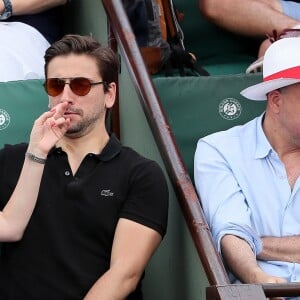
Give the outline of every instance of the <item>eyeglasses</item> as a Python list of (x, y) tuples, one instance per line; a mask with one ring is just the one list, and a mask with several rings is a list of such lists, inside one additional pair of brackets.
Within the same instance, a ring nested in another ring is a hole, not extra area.
[[(62, 93), (66, 84), (69, 84), (70, 88), (74, 94), (78, 95), (79, 96), (83, 96), (87, 95), (90, 91), (92, 86), (98, 85), (99, 84), (103, 84), (107, 87), (107, 83), (105, 81), (95, 82), (91, 82), (90, 79), (82, 77), (77, 77), (73, 78), (47, 78), (44, 84), (44, 87), (48, 95), (55, 97)], [(70, 80), (67, 83), (66, 80)]]

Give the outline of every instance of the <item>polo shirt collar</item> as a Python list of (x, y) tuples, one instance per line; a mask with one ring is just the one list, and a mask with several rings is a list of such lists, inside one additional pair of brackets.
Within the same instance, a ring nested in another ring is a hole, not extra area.
[(122, 146), (120, 142), (115, 135), (115, 134), (112, 133), (108, 142), (100, 154), (94, 156), (98, 157), (99, 160), (104, 161), (108, 161), (112, 159), (120, 153)]
[(263, 114), (259, 116), (256, 120), (256, 143), (255, 158), (264, 158), (269, 155), (269, 153), (273, 151), (273, 149), (270, 144), (263, 130), (263, 129), (262, 125), (265, 114), (264, 112)]
[[(92, 154), (94, 157), (102, 161), (108, 161), (112, 159), (120, 153), (121, 151), (122, 146), (120, 142), (115, 135), (114, 133), (110, 134), (110, 138), (108, 142), (105, 146), (100, 154)], [(61, 147), (53, 147), (49, 153), (50, 154), (54, 153), (58, 154), (65, 153), (62, 149)]]

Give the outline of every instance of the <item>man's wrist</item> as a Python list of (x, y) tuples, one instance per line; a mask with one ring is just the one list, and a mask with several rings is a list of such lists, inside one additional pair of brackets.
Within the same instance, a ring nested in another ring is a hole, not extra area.
[(30, 152), (26, 152), (25, 157), (34, 162), (41, 164), (45, 164), (47, 159), (48, 158), (44, 158), (37, 156)]

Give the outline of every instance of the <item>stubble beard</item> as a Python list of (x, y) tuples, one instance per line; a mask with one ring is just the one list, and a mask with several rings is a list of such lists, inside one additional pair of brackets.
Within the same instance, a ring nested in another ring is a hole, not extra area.
[[(77, 122), (78, 123), (71, 124), (70, 128), (67, 131), (65, 135), (70, 138), (78, 138), (84, 136), (90, 132), (95, 128), (96, 124), (100, 119), (105, 117), (105, 109), (100, 109), (98, 110), (93, 112), (90, 116), (84, 117), (83, 116), (82, 120)], [(84, 115), (82, 111), (81, 116)]]

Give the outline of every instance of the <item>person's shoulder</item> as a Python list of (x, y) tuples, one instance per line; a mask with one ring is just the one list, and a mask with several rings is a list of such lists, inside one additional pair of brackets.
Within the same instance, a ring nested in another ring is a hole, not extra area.
[(167, 180), (162, 168), (155, 160), (148, 158), (142, 155), (135, 150), (130, 147), (122, 146), (121, 154), (123, 163), (123, 167), (126, 167), (127, 171), (135, 178), (148, 178), (148, 180), (153, 180), (162, 182)]
[(121, 154), (128, 164), (130, 164), (134, 166), (149, 166), (149, 168), (153, 167), (154, 168), (160, 168), (157, 162), (153, 160), (142, 155), (138, 152), (132, 148), (127, 146), (122, 146)]
[(24, 159), (26, 150), (27, 150), (28, 144), (24, 143), (13, 145), (9, 144), (5, 144), (3, 148), (1, 149), (0, 150), (0, 164), (3, 172), (6, 168), (12, 169), (19, 170), (23, 164)]
[(113, 133), (111, 136), (109, 147), (107, 149), (109, 156), (115, 159), (109, 160), (115, 168), (122, 170), (122, 174), (127, 173), (126, 175), (134, 178), (155, 177), (160, 178), (162, 181), (165, 176), (164, 175), (163, 170), (158, 163), (154, 160), (143, 155), (134, 149), (130, 146), (122, 144), (116, 137)]
[(26, 143), (21, 143), (17, 144), (4, 144), (3, 148), (0, 151), (9, 155), (18, 155), (22, 154), (23, 155), (25, 153), (28, 146), (28, 144)]
[(11, 164), (15, 164), (15, 165), (19, 164), (24, 161), (24, 156), (28, 146), (29, 145), (25, 143), (21, 143), (19, 144), (14, 144), (16, 145), (9, 144), (5, 144), (3, 148), (1, 149), (0, 150), (0, 159), (3, 163), (6, 162), (10, 163)]

